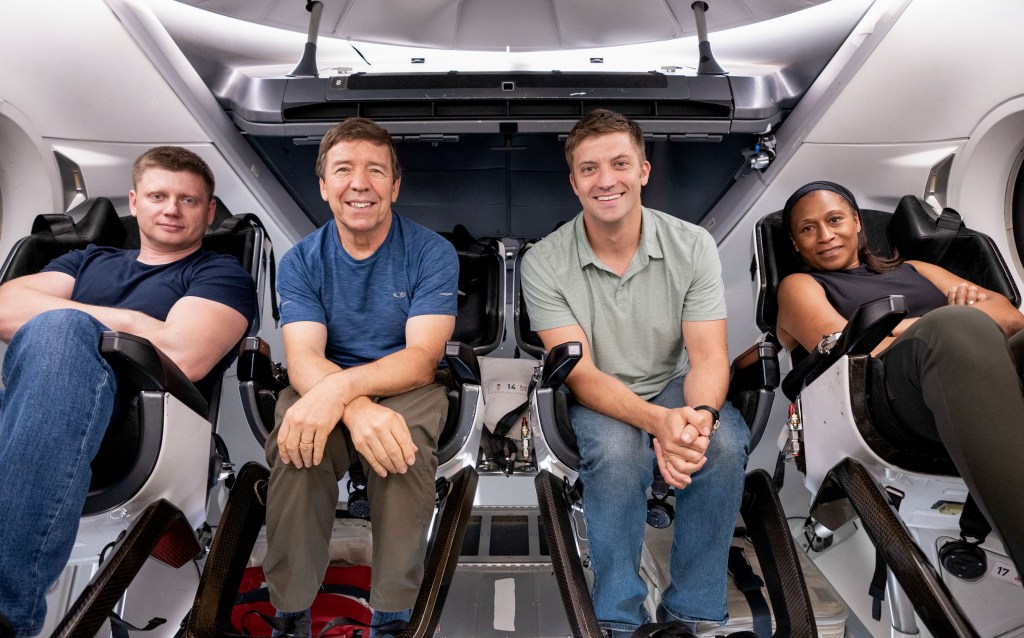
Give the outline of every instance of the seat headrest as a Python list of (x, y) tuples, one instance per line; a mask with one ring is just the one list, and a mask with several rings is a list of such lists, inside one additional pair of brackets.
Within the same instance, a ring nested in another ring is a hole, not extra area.
[(72, 250), (84, 248), (90, 243), (107, 246), (124, 247), (126, 232), (112, 203), (106, 198), (101, 197), (91, 200), (87, 200), (66, 214), (41, 214), (36, 217), (32, 226), (32, 234), (19, 241), (12, 250), (4, 266), (0, 283), (25, 275), (37, 273), (53, 259)]
[(452, 232), (439, 233), (454, 246), (459, 260), (458, 293), (458, 314), (452, 339), (470, 345), (477, 354), (486, 354), (499, 346), (504, 336), (504, 293), (505, 259), (503, 245), (495, 238), (475, 238), (463, 225), (456, 225)]

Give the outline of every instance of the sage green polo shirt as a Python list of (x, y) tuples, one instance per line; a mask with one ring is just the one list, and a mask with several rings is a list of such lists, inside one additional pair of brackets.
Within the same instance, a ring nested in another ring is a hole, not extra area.
[(720, 260), (714, 240), (705, 229), (653, 209), (643, 208), (641, 242), (622, 278), (597, 259), (586, 236), (582, 213), (531, 248), (523, 258), (521, 279), (532, 330), (538, 331), (578, 324), (584, 329), (597, 368), (619, 379), (644, 400), (656, 396), (670, 380), (688, 372), (689, 362), (683, 342), (681, 322), (726, 319), (726, 310)]

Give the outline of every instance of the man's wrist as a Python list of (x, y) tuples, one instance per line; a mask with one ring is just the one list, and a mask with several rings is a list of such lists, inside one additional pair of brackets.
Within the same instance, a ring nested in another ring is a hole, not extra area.
[(710, 426), (712, 436), (719, 426), (720, 414), (718, 409), (708, 405), (698, 405), (691, 408), (696, 411), (704, 411), (711, 415), (711, 422)]

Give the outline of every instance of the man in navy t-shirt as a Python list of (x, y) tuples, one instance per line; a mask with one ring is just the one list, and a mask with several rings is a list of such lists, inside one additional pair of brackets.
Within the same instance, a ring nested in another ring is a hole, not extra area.
[(257, 301), (253, 279), (232, 257), (201, 251), (201, 240), (215, 213), (213, 174), (205, 162), (189, 150), (168, 146), (152, 148), (135, 160), (129, 206), (139, 225), (140, 249), (128, 250), (91, 246), (56, 259), (37, 274), (20, 277), (0, 286), (0, 340), (10, 343), (3, 362), (4, 389), (0, 390), (0, 576), (0, 622), (6, 617), (17, 638), (37, 635), (42, 629), (46, 611), (45, 594), (70, 557), (91, 477), (90, 462), (95, 457), (114, 410), (117, 378), (97, 349), (101, 331), (116, 330), (144, 337), (158, 347), (194, 382), (223, 367), (255, 316)]
[(408, 618), (422, 580), (427, 534), (434, 506), (437, 441), (447, 415), (446, 389), (434, 379), (446, 340), (452, 336), (457, 308), (458, 260), (453, 247), (439, 235), (392, 212), (402, 178), (390, 134), (371, 120), (351, 118), (332, 128), (321, 142), (316, 168), (322, 197), (330, 205), (334, 219), (298, 243), (281, 261), (278, 283), (290, 386), (279, 397), (275, 430), (267, 442), (267, 458), (272, 468), (267, 506), (268, 550), (264, 565), (272, 602), (281, 616), (294, 618), (295, 636), (308, 632), (308, 613), (329, 562), (329, 545), (338, 499), (338, 485), (356, 454), (367, 467), (373, 541), (373, 570), (370, 599), (374, 625)]

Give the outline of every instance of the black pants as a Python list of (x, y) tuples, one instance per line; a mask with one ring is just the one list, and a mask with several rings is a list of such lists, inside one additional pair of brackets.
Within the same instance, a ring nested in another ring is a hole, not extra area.
[(1024, 508), (1020, 504), (1020, 495), (1024, 493), (1024, 473), (1020, 470), (1024, 457), (1024, 390), (1022, 384), (1024, 365), (1024, 331), (1007, 340), (996, 323), (981, 311), (964, 306), (947, 306), (932, 311), (917, 321), (879, 357), (884, 363), (885, 383), (894, 416), (908, 431), (927, 440), (941, 442), (955, 464), (982, 512), (1000, 536), (1019, 572), (1024, 573)]

